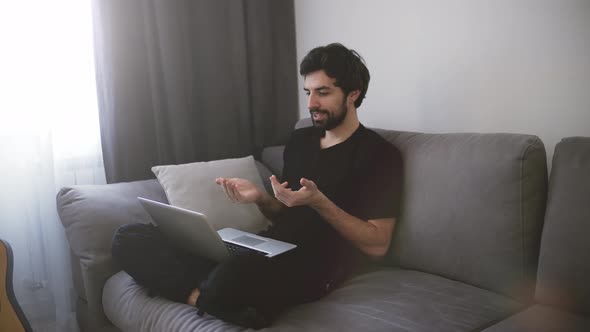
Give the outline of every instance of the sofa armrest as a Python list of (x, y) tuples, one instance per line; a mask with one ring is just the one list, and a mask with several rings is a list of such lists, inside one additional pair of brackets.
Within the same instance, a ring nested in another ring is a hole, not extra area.
[(102, 185), (92, 185), (65, 187), (60, 190), (56, 197), (58, 214), (65, 229), (68, 241), (74, 254), (80, 258), (80, 262), (83, 267), (90, 267), (98, 263), (104, 263), (111, 260), (111, 241), (114, 231), (123, 224), (140, 222), (146, 223), (151, 221), (150, 217), (143, 209), (137, 199), (138, 196), (146, 197), (158, 201), (167, 202), (165, 194), (159, 183), (155, 180), (146, 180), (133, 182)]
[(97, 328), (110, 325), (103, 314), (102, 301), (102, 289), (107, 279), (120, 270), (112, 263), (111, 248), (111, 240), (116, 229), (123, 224), (132, 223), (146, 223), (152, 220), (143, 209), (136, 197), (140, 196), (163, 202), (167, 202), (164, 191), (156, 179), (142, 181), (102, 185), (91, 185), (64, 187), (58, 193), (56, 199), (58, 213), (65, 230), (67, 239), (74, 256), (73, 264), (79, 261), (79, 266), (72, 266), (73, 271), (78, 271), (77, 278), (77, 294), (82, 301), (87, 304), (88, 321), (83, 323)]

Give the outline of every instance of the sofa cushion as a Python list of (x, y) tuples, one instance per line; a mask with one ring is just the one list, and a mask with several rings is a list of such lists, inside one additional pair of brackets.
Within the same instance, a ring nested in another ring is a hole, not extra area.
[(157, 177), (165, 192), (170, 204), (176, 206), (205, 214), (210, 224), (217, 230), (229, 227), (251, 232), (258, 232), (268, 227), (269, 222), (254, 204), (235, 204), (227, 198), (222, 188), (214, 182), (217, 177), (237, 177), (249, 180), (259, 187), (264, 189), (264, 185), (260, 176), (253, 157), (249, 156), (244, 158), (227, 159), (176, 165), (155, 166), (151, 169)]
[[(415, 271), (389, 268), (358, 276), (348, 281), (329, 295), (318, 301), (297, 306), (282, 314), (268, 330), (273, 331), (432, 331), (434, 326), (437, 331), (470, 331), (489, 324), (494, 321), (507, 317), (521, 308), (519, 304), (507, 298), (488, 291), (444, 278)], [(195, 308), (182, 304), (174, 303), (158, 297), (150, 298), (145, 290), (139, 286), (123, 271), (110, 278), (105, 286), (103, 297), (106, 314), (113, 323), (124, 331), (189, 331), (203, 329), (210, 331), (233, 331), (242, 329), (207, 316), (197, 317)]]
[(521, 312), (498, 323), (482, 331), (485, 332), (559, 332), (563, 331), (572, 332), (585, 332), (590, 331), (590, 317), (586, 317), (546, 306), (540, 305), (534, 305)]
[(564, 139), (556, 146), (553, 160), (547, 209), (541, 245), (536, 293), (536, 300), (540, 303), (557, 306), (590, 315), (590, 242), (588, 238), (590, 231), (590, 138), (573, 137)]

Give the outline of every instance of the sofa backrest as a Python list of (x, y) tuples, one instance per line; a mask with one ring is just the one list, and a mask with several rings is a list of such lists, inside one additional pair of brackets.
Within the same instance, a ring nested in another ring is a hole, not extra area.
[[(532, 300), (539, 245), (547, 192), (547, 171), (544, 145), (538, 137), (530, 135), (512, 134), (429, 134), (373, 129), (401, 150), (404, 162), (404, 180), (402, 214), (398, 219), (388, 262), (402, 267), (431, 273), (457, 280), (523, 300)], [(298, 122), (297, 127), (311, 125), (309, 118)]]
[(553, 158), (546, 215), (541, 244), (538, 272), (538, 280), (535, 297), (538, 303), (558, 306), (590, 315), (590, 159), (590, 137), (573, 137), (564, 139), (556, 146)]
[(404, 161), (404, 202), (391, 253), (392, 261), (402, 266), (436, 274), (491, 290), (521, 300), (531, 300), (534, 286), (540, 238), (546, 201), (547, 183), (546, 153), (542, 141), (537, 136), (514, 134), (428, 134), (379, 130), (381, 134), (401, 150)]

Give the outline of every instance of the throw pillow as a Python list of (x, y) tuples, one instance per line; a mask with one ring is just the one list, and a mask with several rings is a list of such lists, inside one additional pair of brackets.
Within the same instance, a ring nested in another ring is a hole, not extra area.
[(230, 178), (235, 177), (243, 178), (251, 181), (264, 191), (264, 186), (252, 156), (242, 158), (218, 160), (206, 162), (198, 162), (186, 164), (155, 166), (151, 169), (162, 186), (171, 205), (187, 209), (205, 214), (210, 224), (217, 230), (229, 227), (245, 231), (256, 233), (268, 227), (269, 222), (258, 209), (255, 204), (239, 204), (231, 202), (226, 196), (222, 187), (215, 183), (215, 178), (224, 177)]

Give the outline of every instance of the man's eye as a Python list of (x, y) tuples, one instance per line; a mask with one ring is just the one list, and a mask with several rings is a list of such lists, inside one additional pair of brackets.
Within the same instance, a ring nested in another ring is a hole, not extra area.
[(321, 96), (325, 96), (328, 95), (328, 92), (319, 92), (318, 94)]
[(305, 91), (305, 95), (308, 96), (310, 95), (310, 92), (309, 91)]

